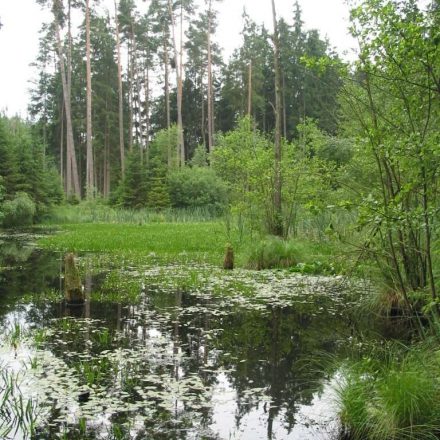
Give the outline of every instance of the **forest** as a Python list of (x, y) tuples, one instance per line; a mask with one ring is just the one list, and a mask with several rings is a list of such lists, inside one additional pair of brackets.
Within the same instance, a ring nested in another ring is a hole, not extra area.
[(116, 0), (109, 2), (86, 0), (34, 0), (51, 18), (41, 26), (27, 117), (0, 115), (0, 439), (260, 439), (417, 440), (440, 439), (440, 1), (357, 0), (350, 3), (350, 33), (358, 47), (352, 60), (338, 53), (329, 40), (304, 22), (300, 1), (292, 1), (290, 18), (281, 17), (277, 8), (283, 0), (265, 0), (271, 8), (271, 26), (256, 22), (244, 8), (241, 34), (235, 50), (226, 58), (219, 29), (220, 0)]

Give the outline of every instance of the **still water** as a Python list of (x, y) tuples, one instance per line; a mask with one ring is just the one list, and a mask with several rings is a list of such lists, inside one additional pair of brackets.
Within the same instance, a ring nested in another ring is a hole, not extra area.
[[(30, 418), (35, 426), (34, 438), (111, 439), (238, 439), (243, 440), (274, 439), (337, 439), (338, 431), (334, 390), (337, 385), (336, 359), (344, 354), (352, 338), (350, 289), (342, 278), (307, 277), (277, 272), (258, 273), (247, 271), (224, 275), (230, 278), (224, 293), (208, 284), (195, 288), (172, 288), (168, 280), (186, 268), (169, 265), (161, 270), (161, 277), (152, 281), (151, 274), (159, 268), (146, 265), (128, 266), (121, 262), (89, 272), (83, 270), (83, 281), (88, 300), (83, 307), (67, 307), (62, 300), (62, 255), (37, 249), (33, 243), (37, 237), (26, 235), (4, 236), (0, 237), (1, 248), (0, 263), (0, 362), (3, 369), (19, 379), (20, 394), (30, 406)], [(108, 301), (103, 287), (116, 272), (121, 280), (116, 286), (119, 300)], [(132, 303), (124, 301), (124, 289), (133, 288), (132, 278), (138, 282), (138, 300)], [(6, 438), (25, 438), (30, 434), (18, 423)], [(9, 418), (0, 410), (0, 426), (15, 423), (10, 413)], [(254, 294), (243, 293), (242, 288), (245, 281), (254, 286)], [(0, 401), (6, 390), (4, 385), (0, 390)]]

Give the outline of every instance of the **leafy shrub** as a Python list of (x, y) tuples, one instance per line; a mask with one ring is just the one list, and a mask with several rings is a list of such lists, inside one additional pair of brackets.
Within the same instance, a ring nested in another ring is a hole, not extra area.
[(5, 201), (3, 204), (3, 212), (4, 216), (3, 221), (3, 226), (8, 227), (24, 226), (31, 225), (33, 222), (34, 217), (36, 213), (36, 206), (34, 202), (26, 192), (18, 192), (13, 200)]
[(273, 237), (260, 242), (255, 246), (251, 248), (248, 258), (248, 267), (259, 270), (273, 268), (284, 268), (294, 266), (297, 264), (297, 250), (293, 243), (284, 241), (279, 238)]
[(178, 208), (192, 208), (205, 207), (215, 212), (219, 212), (225, 207), (227, 200), (227, 188), (225, 183), (216, 175), (214, 171), (208, 168), (198, 167), (187, 168), (171, 173), (168, 178), (168, 182), (172, 206)]

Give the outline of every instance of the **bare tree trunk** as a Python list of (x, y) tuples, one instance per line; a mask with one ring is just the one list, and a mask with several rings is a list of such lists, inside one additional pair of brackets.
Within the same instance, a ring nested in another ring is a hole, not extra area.
[(211, 153), (213, 149), (213, 119), (212, 96), (212, 58), (211, 35), (212, 19), (211, 14), (211, 10), (212, 4), (211, 0), (209, 0), (208, 13), (208, 18), (207, 41), (207, 53), (208, 61), (207, 59), (208, 79), (207, 100), (208, 134), (208, 152)]
[(115, 0), (115, 15), (116, 37), (117, 62), (118, 72), (118, 85), (119, 107), (119, 144), (120, 156), (121, 172), (122, 180), (125, 176), (125, 157), (124, 134), (123, 107), (123, 95), (122, 72), (120, 40), (119, 32), (118, 11), (117, 4)]
[(136, 100), (136, 104), (135, 108), (137, 109), (135, 116), (135, 124), (136, 142), (138, 143), (140, 154), (141, 159), (141, 163), (143, 163), (144, 150), (144, 146), (142, 136), (142, 114), (141, 91), (141, 80), (140, 65), (137, 59), (137, 53), (138, 49), (136, 35), (134, 29), (133, 22), (131, 22), (131, 29), (133, 45), (133, 60), (134, 80), (136, 88), (135, 93)]
[(163, 34), (163, 41), (164, 61), (163, 59), (164, 66), (164, 70), (165, 82), (164, 86), (165, 90), (165, 96), (166, 118), (166, 125), (168, 132), (168, 141), (167, 156), (168, 166), (170, 169), (172, 162), (172, 156), (170, 134), (169, 130), (171, 125), (170, 97), (169, 82), (169, 64), (168, 41), (169, 34), (164, 27)]
[(109, 130), (109, 126), (108, 115), (106, 118), (105, 132), (104, 141), (104, 159), (103, 182), (103, 194), (105, 198), (108, 198), (110, 191), (110, 149)]
[(287, 138), (287, 115), (286, 104), (285, 85), (285, 77), (283, 73), (282, 78), (282, 98), (283, 118), (283, 135), (286, 140)]
[(275, 0), (271, 0), (272, 4), (274, 34), (273, 38), (274, 48), (275, 85), (276, 102), (275, 103), (275, 115), (276, 119), (275, 132), (274, 159), (275, 174), (274, 177), (274, 204), (273, 223), (271, 228), (274, 235), (283, 236), (282, 211), (282, 186), (281, 163), (282, 156), (281, 147), (281, 103), (282, 99), (281, 94), (281, 79), (280, 56), (280, 50), (277, 18), (276, 13)]
[(179, 52), (180, 56), (179, 71), (179, 81), (178, 85), (179, 91), (178, 95), (180, 111), (178, 115), (178, 125), (180, 128), (178, 131), (179, 136), (180, 152), (180, 160), (181, 166), (184, 166), (186, 157), (185, 150), (184, 140), (183, 123), (183, 114), (182, 116), (183, 109), (182, 105), (183, 99), (183, 35), (184, 37), (183, 23), (184, 11), (183, 6), (184, 2), (182, 0), (180, 3), (180, 48)]
[(65, 192), (65, 188), (64, 167), (64, 97), (62, 100), (61, 107), (60, 122), (61, 126), (60, 131), (60, 174), (62, 185)]
[(90, 31), (90, 11), (89, 0), (86, 0), (86, 44), (86, 60), (87, 104), (86, 102), (87, 110), (86, 120), (87, 130), (87, 134), (86, 143), (87, 147), (86, 158), (86, 191), (87, 197), (93, 197), (95, 183), (94, 178), (94, 164), (92, 138), (92, 89), (91, 76)]
[(252, 60), (250, 60), (249, 65), (248, 84), (248, 112), (247, 112), (249, 116), (252, 116), (252, 73), (253, 69), (252, 64)]
[(129, 138), (128, 143), (129, 151), (131, 152), (133, 148), (133, 72), (132, 59), (131, 46), (129, 42), (127, 44), (127, 51), (128, 55), (127, 59), (128, 85), (129, 89), (128, 94), (129, 120), (128, 122)]
[(177, 124), (178, 132), (177, 136), (180, 165), (184, 167), (185, 161), (185, 150), (183, 132), (182, 105), (182, 88), (181, 67), (179, 63), (179, 56), (177, 47), (176, 36), (176, 27), (174, 13), (172, 8), (172, 4), (171, 0), (168, 0), (168, 7), (170, 18), (172, 25), (172, 36), (174, 53), (174, 57), (176, 73), (177, 99), (177, 109), (178, 117)]
[(205, 116), (205, 101), (204, 90), (203, 79), (204, 75), (203, 70), (205, 69), (202, 69), (200, 75), (200, 81), (201, 101), (201, 131), (203, 143), (206, 151), (206, 135)]
[(70, 195), (74, 194), (80, 198), (81, 194), (76, 157), (74, 146), (73, 129), (72, 125), (71, 112), (70, 93), (68, 88), (66, 70), (65, 66), (61, 39), (60, 26), (58, 19), (58, 12), (56, 6), (55, 0), (54, 0), (53, 7), (55, 30), (56, 34), (57, 46), (61, 76), (64, 100), (66, 118), (67, 140), (67, 157), (68, 155), (66, 175), (67, 173), (67, 194)]
[(164, 83), (165, 91), (165, 95), (166, 117), (166, 125), (168, 130), (171, 125), (170, 97), (169, 82), (169, 64), (168, 41), (168, 36), (164, 31), (164, 40), (163, 44), (164, 56), (164, 65), (165, 85)]
[[(71, 21), (71, 0), (68, 0), (68, 37), (67, 60), (67, 91), (69, 98), (70, 103), (71, 89), (71, 82), (72, 70), (71, 66), (72, 50), (72, 44)], [(72, 192), (72, 158), (70, 153), (71, 149), (70, 140), (67, 132), (66, 141), (66, 172), (67, 176), (66, 189), (66, 194), (71, 196)], [(66, 99), (64, 98), (64, 104)]]
[(149, 159), (149, 152), (150, 142), (149, 138), (150, 126), (150, 73), (148, 63), (144, 72), (145, 96), (145, 139), (146, 157), (146, 161), (148, 165)]

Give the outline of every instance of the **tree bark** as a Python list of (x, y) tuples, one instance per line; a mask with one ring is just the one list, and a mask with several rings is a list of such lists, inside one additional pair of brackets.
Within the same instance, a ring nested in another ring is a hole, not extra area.
[(86, 11), (85, 9), (86, 19), (86, 80), (87, 84), (86, 87), (87, 91), (86, 116), (87, 133), (86, 140), (86, 191), (87, 197), (93, 197), (95, 183), (94, 178), (94, 164), (92, 138), (92, 94), (91, 71), (90, 25), (90, 9), (89, 0), (86, 0)]
[(252, 64), (252, 60), (250, 60), (249, 64), (248, 83), (248, 112), (247, 110), (248, 116), (252, 116), (252, 73), (253, 69)]
[(276, 13), (275, 0), (271, 0), (272, 6), (274, 33), (273, 39), (274, 47), (275, 88), (275, 115), (276, 119), (275, 130), (274, 159), (274, 204), (273, 223), (271, 228), (274, 235), (283, 236), (282, 211), (282, 186), (281, 163), (282, 158), (281, 145), (281, 103), (282, 99), (281, 92), (281, 79), (280, 56), (280, 49), (277, 18)]
[(116, 0), (115, 1), (115, 15), (116, 37), (117, 64), (118, 72), (118, 89), (119, 105), (118, 109), (119, 113), (119, 142), (120, 158), (121, 174), (123, 180), (125, 176), (125, 157), (124, 134), (123, 105), (123, 95), (122, 72), (121, 54), (120, 43), (119, 28), (118, 13), (118, 9)]
[(207, 60), (208, 78), (207, 101), (207, 106), (208, 128), (208, 153), (211, 153), (213, 149), (213, 112), (212, 99), (213, 95), (212, 90), (212, 57), (211, 34), (212, 21), (211, 12), (212, 2), (209, 0), (208, 13), (207, 45)]
[(133, 74), (132, 51), (130, 42), (127, 42), (127, 51), (128, 55), (127, 60), (128, 84), (128, 104), (129, 112), (128, 131), (129, 131), (128, 135), (129, 139), (128, 140), (128, 146), (130, 153), (133, 148)]
[(149, 138), (150, 126), (150, 74), (149, 67), (147, 64), (144, 74), (144, 82), (145, 86), (144, 90), (145, 94), (145, 138), (146, 160), (147, 165), (149, 161), (149, 154), (150, 142)]
[(176, 73), (177, 99), (177, 111), (178, 115), (177, 120), (177, 126), (178, 132), (177, 136), (178, 152), (179, 156), (180, 164), (183, 167), (185, 163), (185, 149), (183, 131), (182, 104), (182, 88), (181, 67), (179, 61), (179, 55), (177, 47), (176, 36), (176, 27), (174, 13), (172, 8), (172, 4), (171, 0), (168, 0), (168, 8), (171, 22), (172, 26), (172, 36), (174, 53), (174, 57)]
[(66, 120), (67, 142), (67, 167), (66, 171), (67, 179), (66, 186), (68, 196), (73, 194), (80, 198), (81, 194), (74, 143), (72, 122), (71, 115), (71, 108), (70, 93), (67, 81), (68, 77), (65, 66), (61, 39), (60, 24), (58, 19), (57, 2), (53, 0), (53, 9), (56, 38), (57, 48), (59, 60), (60, 70), (64, 100)]

